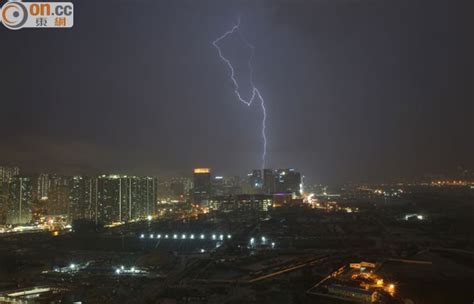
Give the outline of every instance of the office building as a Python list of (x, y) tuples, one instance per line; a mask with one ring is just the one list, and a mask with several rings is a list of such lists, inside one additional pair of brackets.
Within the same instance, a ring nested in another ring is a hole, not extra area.
[(194, 186), (193, 191), (193, 199), (195, 203), (203, 205), (207, 205), (209, 202), (211, 194), (211, 173), (209, 168), (194, 168), (193, 182)]
[(215, 176), (211, 178), (211, 187), (212, 191), (211, 196), (222, 196), (227, 194), (226, 188), (226, 184), (225, 179), (223, 176)]
[(301, 174), (293, 169), (278, 169), (274, 172), (276, 173), (275, 186), (275, 193), (291, 193), (297, 195), (301, 194), (302, 185)]
[(271, 194), (275, 193), (275, 187), (276, 177), (275, 170), (271, 169), (264, 169), (263, 172), (263, 192), (266, 194)]
[(253, 170), (252, 173), (248, 173), (248, 181), (251, 195), (252, 194), (260, 194), (262, 193), (263, 183), (262, 170)]

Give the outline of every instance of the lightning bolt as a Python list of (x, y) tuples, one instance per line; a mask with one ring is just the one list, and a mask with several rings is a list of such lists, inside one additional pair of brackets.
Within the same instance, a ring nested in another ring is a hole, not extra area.
[[(265, 163), (267, 146), (266, 127), (266, 119), (267, 115), (266, 113), (265, 102), (258, 88), (254, 85), (253, 78), (253, 73), (252, 60), (254, 55), (255, 49), (253, 45), (249, 43), (247, 39), (243, 35), (240, 30), (240, 18), (239, 16), (237, 23), (229, 30), (212, 42), (213, 46), (217, 49), (219, 56), (224, 63), (226, 64), (230, 71), (230, 77), (233, 83), (234, 87), (234, 91), (239, 101), (246, 105), (250, 107), (257, 98), (260, 102), (261, 107), (263, 116), (262, 119), (262, 128), (261, 133), (263, 142), (262, 163), (262, 169), (265, 168)], [(237, 32), (240, 38), (244, 43), (251, 51), (248, 61), (248, 67), (250, 72), (249, 81), (252, 88), (252, 93), (251, 98), (247, 100), (242, 97), (239, 92), (239, 85), (235, 77), (234, 69), (229, 59), (224, 56), (220, 47), (219, 42), (227, 37)]]

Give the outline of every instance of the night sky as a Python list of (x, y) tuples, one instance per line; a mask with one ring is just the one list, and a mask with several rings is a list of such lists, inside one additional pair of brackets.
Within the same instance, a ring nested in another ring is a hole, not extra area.
[[(220, 60), (211, 42), (233, 26), (240, 14), (242, 32), (255, 47), (254, 79), (267, 103), (268, 167), (295, 167), (314, 182), (366, 181), (416, 177), (428, 173), (450, 172), (460, 165), (474, 169), (474, 34), (473, 1), (433, 0), (274, 0), (270, 1), (190, 0), (81, 0), (75, 2), (75, 26), (71, 29), (26, 29), (11, 31), (0, 25), (0, 104), (0, 165), (18, 165), (27, 171), (42, 171), (69, 174), (91, 174), (106, 172), (167, 176), (188, 175), (195, 166), (208, 166), (219, 174), (242, 174), (259, 167), (262, 148), (260, 135), (261, 113), (259, 106), (246, 107), (236, 99), (226, 66)], [(248, 71), (245, 65), (250, 52), (236, 39), (228, 39), (221, 46), (236, 66), (243, 96), (249, 94)]]

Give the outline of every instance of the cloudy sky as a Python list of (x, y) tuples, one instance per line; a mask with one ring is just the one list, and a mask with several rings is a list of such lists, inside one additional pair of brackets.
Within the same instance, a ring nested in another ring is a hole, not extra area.
[[(474, 22), (471, 16), (474, 6), (472, 1), (424, 0), (275, 0), (271, 1), (177, 0), (102, 0), (98, 1), (75, 1), (75, 24), (72, 29), (50, 30), (24, 29), (12, 32), (0, 25), (1, 57), (0, 164), (21, 166), (27, 171), (46, 171), (70, 174), (108, 172), (167, 175), (189, 174), (194, 166), (208, 166), (220, 174), (242, 174), (261, 165), (261, 110), (256, 104), (248, 108), (236, 99), (228, 69), (219, 58), (212, 41), (230, 29), (241, 16), (241, 32), (255, 47), (254, 80), (267, 104), (267, 167), (295, 167), (314, 182), (364, 181), (418, 176), (427, 173), (450, 172), (460, 165), (474, 169), (474, 85)], [(246, 64), (251, 52), (236, 35), (221, 42), (222, 49), (235, 66), (243, 97), (250, 95), (249, 72)]]

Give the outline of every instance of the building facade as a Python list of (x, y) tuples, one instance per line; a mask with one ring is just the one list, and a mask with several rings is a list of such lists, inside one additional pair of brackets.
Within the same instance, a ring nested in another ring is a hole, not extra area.
[(263, 190), (263, 181), (262, 170), (253, 170), (252, 173), (248, 174), (248, 181), (251, 194), (261, 194)]
[(271, 194), (275, 193), (275, 185), (276, 177), (275, 170), (271, 169), (264, 169), (263, 172), (263, 193), (267, 194)]
[(193, 193), (193, 202), (202, 205), (208, 205), (211, 195), (211, 172), (209, 168), (195, 168), (193, 176), (193, 186), (194, 184)]
[(12, 177), (17, 176), (20, 174), (20, 171), (18, 167), (0, 167), (0, 183), (7, 183)]
[(277, 169), (275, 172), (276, 179), (275, 182), (275, 193), (290, 193), (298, 195), (302, 194), (301, 193), (302, 185), (301, 174), (293, 169)]
[(10, 178), (9, 182), (8, 191), (8, 208), (6, 222), (9, 224), (23, 224), (27, 223), (31, 220), (33, 201), (33, 180), (31, 177), (15, 176)]
[(145, 177), (118, 175), (101, 175), (101, 176), (89, 178), (84, 182), (84, 193), (85, 217), (99, 223), (123, 222), (143, 218), (156, 213), (157, 189), (157, 182), (156, 178), (150, 177)]

